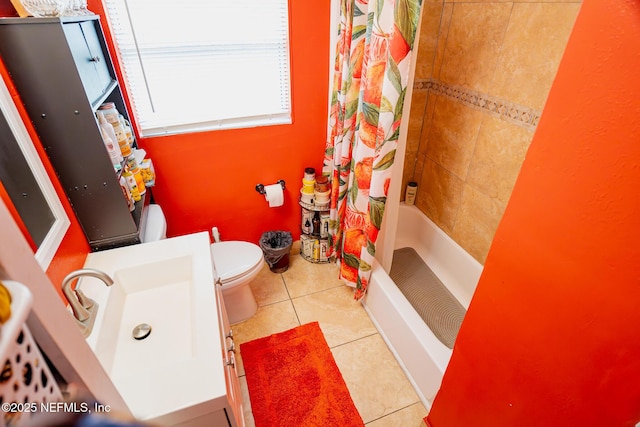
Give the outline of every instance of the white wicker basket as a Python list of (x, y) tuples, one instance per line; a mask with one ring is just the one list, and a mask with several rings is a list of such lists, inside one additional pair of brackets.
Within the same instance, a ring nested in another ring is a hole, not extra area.
[(0, 333), (0, 366), (2, 370), (0, 376), (0, 427), (27, 426), (33, 413), (40, 412), (40, 403), (62, 401), (62, 395), (56, 382), (48, 367), (27, 326), (26, 321), (31, 309), (33, 298), (28, 288), (18, 282), (10, 281), (2, 281), (12, 295), (12, 301), (11, 305), (12, 313), (8, 321), (1, 326)]

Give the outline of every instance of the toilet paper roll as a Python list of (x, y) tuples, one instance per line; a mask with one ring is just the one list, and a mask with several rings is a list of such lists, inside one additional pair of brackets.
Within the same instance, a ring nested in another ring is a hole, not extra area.
[(265, 197), (270, 207), (278, 207), (283, 205), (284, 199), (284, 194), (282, 186), (278, 183), (276, 184), (265, 186)]

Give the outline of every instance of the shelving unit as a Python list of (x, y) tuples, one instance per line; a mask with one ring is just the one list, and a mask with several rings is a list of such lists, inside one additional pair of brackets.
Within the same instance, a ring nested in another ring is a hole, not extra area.
[[(328, 231), (328, 219), (325, 227), (325, 222), (321, 221), (319, 233), (314, 233), (313, 226), (309, 229), (305, 227), (305, 210), (312, 212), (315, 217), (315, 213), (324, 213), (328, 216), (330, 208), (330, 203), (320, 205), (307, 203), (300, 200), (299, 203), (302, 208), (302, 216), (301, 251), (300, 253), (303, 259), (313, 263), (326, 263), (331, 262), (330, 258), (326, 256), (328, 249), (328, 234), (323, 231), (326, 226)], [(313, 217), (309, 218), (310, 223)]]
[(95, 114), (100, 105), (106, 102), (113, 102), (120, 114), (130, 121), (129, 116), (107, 47), (98, 15), (88, 16), (48, 18), (0, 18), (0, 52), (19, 94), (92, 249), (98, 250), (139, 243), (145, 220), (148, 197), (142, 197), (131, 214), (102, 138)]

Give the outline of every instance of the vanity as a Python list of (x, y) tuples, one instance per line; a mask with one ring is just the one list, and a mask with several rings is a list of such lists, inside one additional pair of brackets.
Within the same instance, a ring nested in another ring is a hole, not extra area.
[(115, 281), (111, 287), (91, 277), (82, 277), (76, 287), (99, 304), (92, 332), (87, 337), (88, 343), (134, 415), (139, 420), (162, 426), (199, 427), (223, 426), (244, 427), (242, 403), (234, 354), (235, 348), (222, 297), (220, 285), (214, 285), (209, 236), (206, 231), (179, 237), (92, 253), (88, 255), (84, 267), (97, 269), (106, 273)]

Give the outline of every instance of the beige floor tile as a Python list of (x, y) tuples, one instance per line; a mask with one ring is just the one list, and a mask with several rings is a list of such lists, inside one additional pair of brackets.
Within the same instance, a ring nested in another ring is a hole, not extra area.
[(240, 344), (259, 338), (290, 329), (300, 325), (292, 304), (290, 300), (281, 302), (262, 307), (261, 306), (253, 317), (232, 327), (236, 349), (236, 357), (237, 367), (239, 375), (244, 375), (244, 365), (243, 363)]
[(366, 427), (396, 427), (400, 426), (405, 427), (420, 427), (424, 426), (423, 419), (427, 416), (428, 412), (422, 403), (417, 403), (366, 424)]
[(294, 299), (293, 304), (301, 324), (318, 321), (329, 347), (333, 347), (342, 344), (377, 333), (376, 329), (361, 304), (353, 298), (353, 289), (345, 285)]
[(338, 269), (337, 265), (333, 263), (325, 264), (317, 264), (306, 261), (299, 255), (290, 256), (290, 265), (287, 271), (282, 274), (286, 286), (289, 292), (290, 297), (294, 298), (320, 291), (340, 286), (344, 284), (338, 277)]
[(299, 326), (299, 322), (290, 300), (286, 300), (281, 302), (259, 307), (255, 315), (246, 321), (233, 325), (233, 329), (234, 339), (236, 343), (242, 343), (283, 331)]
[(243, 414), (245, 422), (245, 427), (255, 427), (255, 423), (254, 418), (252, 414), (252, 410), (250, 401), (250, 397), (248, 389), (247, 381), (245, 376), (241, 376), (239, 379), (240, 385), (241, 395), (243, 403)]
[(352, 398), (365, 423), (369, 422), (390, 414), (415, 403), (419, 402), (419, 398), (397, 362), (378, 333), (334, 348), (332, 352), (349, 390)]
[(257, 302), (258, 306), (262, 306), (287, 300), (289, 297), (281, 274), (271, 272), (266, 262), (263, 267), (263, 268), (255, 279), (250, 283), (250, 287)]

